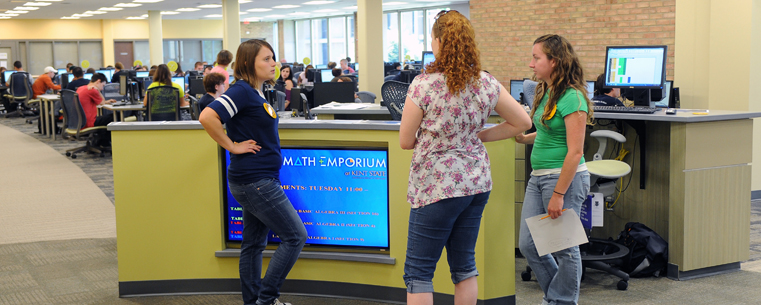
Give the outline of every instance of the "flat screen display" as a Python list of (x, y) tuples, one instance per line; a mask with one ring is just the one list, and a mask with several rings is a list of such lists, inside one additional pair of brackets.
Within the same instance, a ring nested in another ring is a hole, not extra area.
[(83, 76), (84, 79), (91, 80), (91, 79), (93, 75), (93, 73), (85, 73)]
[[(385, 249), (389, 247), (388, 208), (388, 151), (369, 148), (301, 148), (282, 148), (283, 162), (280, 174), (281, 187), (302, 219), (308, 234), (306, 244), (311, 245), (373, 248)], [(225, 176), (226, 196), (226, 225), (228, 241), (241, 241), (243, 228), (241, 207), (229, 191)], [(271, 231), (268, 236), (268, 242), (277, 243), (280, 239)], [(229, 166), (229, 153), (224, 150), (225, 164)]]
[(172, 82), (180, 86), (181, 90), (185, 91), (185, 78), (183, 77), (172, 77)]
[(15, 73), (17, 71), (12, 71), (13, 70), (9, 71), (4, 71), (3, 74), (5, 75), (3, 75), (5, 82), (9, 83), (10, 82), (11, 74)]
[(57, 68), (57, 74), (60, 74), (67, 73), (67, 69), (63, 68), (59, 68), (58, 70)]
[(520, 102), (521, 100), (520, 94), (523, 92), (523, 85), (524, 81), (522, 80), (511, 80), (510, 83), (510, 93), (511, 95), (515, 100)]
[(135, 77), (138, 78), (146, 78), (150, 77), (148, 71), (137, 71)]
[(650, 89), (660, 88), (665, 80), (665, 67), (667, 56), (667, 46), (641, 46), (615, 47), (609, 46), (606, 53), (605, 80), (605, 87), (621, 88)]
[(105, 69), (103, 70), (96, 70), (97, 73), (101, 73), (105, 75), (107, 79), (107, 82), (110, 82), (112, 78), (113, 72), (115, 70)]
[(594, 97), (594, 91), (595, 81), (586, 81), (587, 88), (588, 98), (591, 99)]
[(332, 70), (330, 69), (324, 69), (322, 70), (321, 71), (321, 78), (322, 82), (331, 82), (331, 81), (333, 78)]
[(669, 98), (672, 86), (673, 81), (667, 81), (664, 83), (663, 90), (662, 99), (658, 101), (655, 101), (655, 106), (658, 107), (668, 108), (669, 106)]
[(70, 73), (68, 75), (68, 82), (71, 83), (73, 81), (74, 77), (74, 75)]
[(424, 51), (423, 54), (423, 62), (422, 64), (424, 69), (429, 63), (430, 63), (436, 60), (435, 59), (433, 52), (429, 51)]

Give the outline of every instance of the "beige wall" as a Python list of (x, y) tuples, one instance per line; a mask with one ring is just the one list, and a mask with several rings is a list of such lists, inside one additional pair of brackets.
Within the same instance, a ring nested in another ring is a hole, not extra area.
[[(758, 93), (758, 88), (754, 86), (761, 83), (761, 57), (757, 55), (761, 54), (761, 3), (754, 1), (752, 8), (752, 17), (750, 47), (751, 51), (750, 54), (755, 55), (750, 57), (749, 66), (750, 73), (749, 78), (749, 84), (753, 84), (746, 88), (749, 97), (748, 106), (748, 111), (761, 111), (761, 99)], [(751, 190), (761, 190), (761, 119), (755, 119), (753, 133), (753, 162), (756, 166), (752, 166), (752, 177)]]

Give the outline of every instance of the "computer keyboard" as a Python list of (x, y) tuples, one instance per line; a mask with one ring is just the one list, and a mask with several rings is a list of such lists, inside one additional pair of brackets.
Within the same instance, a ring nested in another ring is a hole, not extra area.
[(659, 110), (657, 108), (639, 107), (632, 107), (610, 106), (602, 106), (594, 105), (594, 112), (622, 113), (650, 114), (652, 114)]

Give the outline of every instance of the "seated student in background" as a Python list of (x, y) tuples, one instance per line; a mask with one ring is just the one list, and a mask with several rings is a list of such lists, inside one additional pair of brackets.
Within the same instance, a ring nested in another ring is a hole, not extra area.
[(356, 73), (354, 69), (348, 66), (348, 61), (347, 59), (343, 59), (340, 61), (341, 65), (341, 69), (344, 75), (345, 74), (349, 74)]
[(203, 82), (206, 93), (201, 98), (198, 103), (199, 103), (199, 111), (203, 111), (203, 109), (216, 99), (220, 97), (225, 91), (225, 85), (224, 83), (225, 79), (223, 75), (219, 73), (210, 73), (203, 78)]
[[(87, 85), (79, 87), (76, 91), (78, 96), (86, 117), (86, 124), (84, 128), (87, 128), (97, 126), (106, 126), (113, 121), (113, 115), (108, 115), (97, 116), (97, 106), (101, 104), (110, 104), (116, 102), (114, 99), (105, 100), (101, 93), (107, 81), (107, 79), (105, 75), (101, 73), (95, 73), (92, 77)], [(106, 147), (110, 146), (110, 132), (106, 131), (105, 135), (97, 145)], [(80, 74), (81, 72), (81, 68), (79, 68)]]
[(274, 88), (279, 91), (283, 92), (286, 94), (284, 110), (290, 110), (289, 106), (291, 97), (291, 89), (295, 86), (295, 82), (293, 78), (292, 71), (290, 66), (282, 66), (280, 69), (280, 77), (277, 81)]
[(116, 64), (115, 62), (115, 67), (113, 75), (111, 81), (111, 83), (118, 83), (120, 80), (120, 76), (121, 72), (124, 68), (123, 64), (121, 62), (117, 62)]
[[(16, 72), (25, 72), (20, 61), (15, 61), (13, 65)], [(32, 74), (28, 74), (28, 80), (29, 84), (33, 84), (34, 80), (31, 75)], [(10, 79), (6, 79), (6, 86), (10, 86)]]
[(313, 69), (314, 67), (310, 64), (311, 65), (307, 65), (300, 75), (298, 80), (299, 84), (304, 84), (308, 82), (307, 75), (308, 68), (309, 69)]
[(331, 61), (332, 62), (330, 62), (327, 64), (327, 68), (333, 70), (331, 69), (335, 69), (337, 66), (337, 64), (336, 63)]
[[(185, 107), (189, 106), (189, 102), (184, 99), (184, 89), (180, 85), (175, 83), (171, 81), (171, 72), (166, 64), (160, 64), (155, 71), (152, 83), (145, 89), (147, 90), (159, 86), (171, 86), (179, 90), (180, 104), (181, 107), (185, 106)], [(190, 113), (185, 109), (180, 110), (180, 120), (192, 120)], [(148, 101), (148, 94), (146, 94), (143, 103), (145, 107), (147, 107)]]
[(400, 74), (402, 70), (402, 66), (401, 63), (397, 62), (396, 62), (392, 64), (393, 70), (389, 71), (388, 74), (389, 75), (398, 75)]
[(621, 100), (619, 99), (620, 95), (620, 88), (604, 88), (605, 78), (605, 73), (599, 75), (595, 83), (594, 88), (594, 96), (591, 101), (596, 105), (603, 106), (625, 106)]
[(67, 73), (71, 73), (71, 67), (75, 66), (74, 65), (73, 63), (67, 63), (66, 67)]
[[(343, 74), (342, 73), (341, 69), (335, 68), (331, 70), (331, 72), (334, 77), (331, 81), (332, 82), (337, 82), (339, 77)], [(323, 81), (325, 81), (324, 79)]]
[(185, 74), (181, 67), (180, 63), (177, 63), (177, 67), (174, 73), (173, 77), (184, 77), (185, 75)]
[(213, 66), (209, 65), (205, 65), (205, 67), (203, 71), (203, 75), (208, 75), (210, 73), (213, 68)]
[(94, 74), (96, 73), (96, 70), (93, 68), (88, 68), (85, 73), (89, 73)]
[(194, 66), (194, 70), (200, 72), (198, 73), (203, 73), (204, 67), (204, 66), (203, 62), (197, 61), (199, 62), (195, 62)]
[(37, 98), (37, 96), (44, 94), (48, 89), (60, 90), (62, 86), (53, 84), (52, 79), (55, 75), (57, 70), (49, 66), (44, 68), (43, 74), (40, 75), (35, 81), (32, 86), (33, 98)]
[(71, 68), (71, 72), (74, 77), (72, 81), (68, 83), (67, 87), (64, 89), (72, 90), (76, 91), (79, 87), (89, 84), (89, 80), (83, 78), (84, 73), (81, 67), (79, 67), (75, 66)]

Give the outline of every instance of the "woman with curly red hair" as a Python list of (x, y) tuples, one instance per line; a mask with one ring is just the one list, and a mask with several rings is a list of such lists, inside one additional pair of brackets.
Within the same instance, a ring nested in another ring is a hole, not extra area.
[[(500, 140), (514, 137), (531, 127), (531, 122), (525, 111), (494, 77), (482, 71), (473, 28), (467, 18), (456, 11), (441, 11), (433, 24), (431, 46), (436, 60), (427, 66), (425, 72), (414, 79), (410, 86), (405, 103), (400, 130), (400, 144), (402, 149), (414, 149), (410, 170), (407, 199), (411, 204), (404, 280), (407, 288), (407, 304), (433, 304), (433, 291), (432, 278), (443, 248), (445, 247), (455, 288), (455, 304), (475, 304), (478, 292), (475, 247), (482, 213), (488, 200), (492, 184), (489, 159), (483, 142)], [(506, 121), (490, 129), (483, 129), (492, 109)]]

